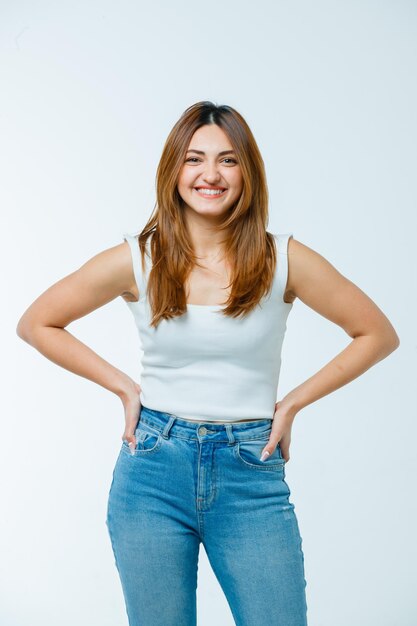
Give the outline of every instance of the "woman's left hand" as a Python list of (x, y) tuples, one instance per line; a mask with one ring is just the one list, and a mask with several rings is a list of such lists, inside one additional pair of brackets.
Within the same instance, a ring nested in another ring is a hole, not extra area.
[(268, 456), (263, 454), (268, 451), (270, 455), (275, 451), (276, 447), (279, 443), (282, 454), (285, 461), (288, 462), (290, 458), (289, 450), (290, 446), (292, 425), (296, 414), (293, 408), (288, 407), (285, 406), (285, 402), (282, 401), (275, 404), (275, 409), (270, 436), (268, 443), (264, 448), (261, 455), (261, 460), (265, 460)]

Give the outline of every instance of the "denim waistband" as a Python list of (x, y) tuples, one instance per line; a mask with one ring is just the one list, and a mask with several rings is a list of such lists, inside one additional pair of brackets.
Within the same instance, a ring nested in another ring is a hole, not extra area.
[(141, 410), (139, 423), (146, 424), (150, 427), (158, 431), (166, 438), (172, 435), (182, 438), (201, 441), (205, 440), (224, 441), (232, 443), (236, 440), (244, 440), (262, 438), (268, 437), (272, 427), (272, 419), (267, 419), (255, 420), (236, 424), (232, 423), (214, 423), (201, 421), (193, 423), (173, 414), (151, 409), (142, 405)]

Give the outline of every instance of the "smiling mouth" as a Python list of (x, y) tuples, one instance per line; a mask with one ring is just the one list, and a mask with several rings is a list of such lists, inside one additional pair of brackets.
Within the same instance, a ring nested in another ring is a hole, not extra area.
[(218, 198), (222, 196), (226, 193), (227, 189), (221, 188), (221, 189), (199, 188), (194, 188), (195, 191), (202, 197), (211, 199), (214, 198)]

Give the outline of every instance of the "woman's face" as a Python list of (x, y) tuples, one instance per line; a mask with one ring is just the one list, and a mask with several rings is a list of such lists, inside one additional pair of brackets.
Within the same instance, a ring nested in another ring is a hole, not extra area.
[[(218, 126), (213, 124), (201, 126), (194, 134), (190, 142), (179, 177), (177, 188), (188, 209), (197, 213), (202, 216), (211, 217), (219, 216), (228, 210), (240, 197), (243, 187), (243, 180), (240, 166), (229, 139), (224, 131)], [(221, 191), (217, 193), (209, 190)]]

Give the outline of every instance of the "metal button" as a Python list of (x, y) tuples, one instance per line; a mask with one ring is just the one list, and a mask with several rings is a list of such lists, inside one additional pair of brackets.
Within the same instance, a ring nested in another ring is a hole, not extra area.
[(207, 428), (203, 426), (199, 428), (199, 434), (201, 435), (205, 435), (207, 432)]

